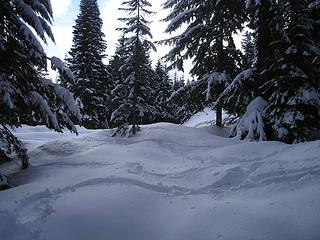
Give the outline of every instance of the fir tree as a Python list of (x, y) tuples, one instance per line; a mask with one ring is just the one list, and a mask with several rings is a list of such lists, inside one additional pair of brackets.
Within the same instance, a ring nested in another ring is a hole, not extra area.
[(177, 72), (175, 72), (173, 78), (172, 88), (172, 92), (175, 92), (179, 90), (179, 89), (184, 87), (185, 85), (185, 83), (183, 79), (179, 77), (178, 76)]
[[(180, 28), (185, 23), (189, 23), (186, 29), (182, 34), (161, 42), (170, 45), (174, 45), (174, 47), (169, 53), (166, 58), (174, 63), (175, 66), (181, 69), (183, 60), (189, 58), (194, 57), (194, 67), (191, 72), (198, 77), (198, 79), (204, 83), (196, 85), (200, 88), (193, 88), (198, 92), (197, 95), (202, 96), (198, 93), (205, 91), (206, 87), (212, 88), (206, 92), (211, 92), (212, 100), (216, 100), (218, 96), (225, 88), (226, 82), (220, 81), (221, 74), (225, 74), (225, 76), (236, 75), (239, 70), (237, 63), (240, 52), (236, 50), (232, 38), (232, 34), (241, 29), (245, 20), (244, 7), (243, 2), (238, 0), (228, 1), (211, 1), (181, 0), (179, 1), (167, 1), (164, 6), (172, 11), (165, 20), (170, 22), (166, 32), (169, 33), (173, 32)], [(222, 110), (221, 106), (216, 104), (217, 115), (216, 124), (222, 126)], [(216, 81), (212, 80), (216, 75), (219, 79)]]
[(126, 27), (119, 29), (123, 31), (124, 34), (132, 34), (126, 43), (130, 53), (122, 69), (126, 73), (124, 82), (117, 88), (124, 93), (125, 98), (121, 101), (119, 106), (112, 114), (112, 121), (119, 127), (115, 133), (115, 135), (134, 135), (139, 129), (139, 123), (141, 123), (146, 116), (154, 112), (154, 108), (152, 104), (154, 94), (150, 77), (154, 73), (151, 67), (147, 52), (151, 49), (155, 49), (154, 45), (147, 39), (152, 37), (149, 27), (147, 26), (148, 22), (145, 17), (153, 13), (148, 8), (152, 6), (147, 0), (131, 0), (129, 1), (124, 1), (120, 10), (128, 13), (128, 17), (118, 19), (126, 23)]
[[(318, 123), (320, 104), (319, 83), (319, 23), (319, 11), (316, 11), (314, 1), (302, 1), (288, 0), (279, 2), (263, 0), (250, 5), (255, 1), (248, 1), (248, 5), (252, 11), (251, 26), (254, 30), (255, 41), (257, 48), (257, 60), (253, 69), (248, 69), (242, 72), (226, 89), (220, 97), (219, 102), (222, 98), (227, 103), (227, 107), (241, 116), (232, 135), (238, 135), (242, 138), (258, 140), (281, 140), (289, 143), (315, 139), (319, 138), (319, 121)], [(258, 102), (262, 103), (255, 111), (251, 110)]]
[(168, 100), (171, 95), (171, 80), (168, 73), (167, 69), (160, 60), (157, 63), (155, 70), (156, 78), (155, 78), (157, 85), (155, 90), (155, 96), (156, 118), (157, 121), (168, 121), (172, 119), (173, 117), (172, 112), (173, 114), (173, 109)]
[[(64, 127), (77, 132), (72, 120), (79, 119), (80, 114), (79, 110), (74, 102), (71, 94), (63, 88), (46, 78), (44, 74), (47, 70), (47, 57), (38, 38), (46, 43), (47, 37), (54, 41), (54, 38), (50, 28), (52, 20), (52, 11), (50, 1), (5, 1), (1, 0), (0, 3), (0, 107), (0, 162), (10, 160), (16, 155), (22, 162), (21, 167), (25, 169), (28, 165), (27, 151), (23, 144), (11, 132), (12, 128), (20, 127), (23, 119), (28, 122), (32, 122), (34, 117), (38, 119), (49, 128), (61, 132)], [(62, 61), (54, 57), (51, 58), (52, 67), (67, 77), (72, 78), (70, 72), (64, 69)], [(0, 186), (3, 181), (4, 177), (0, 176)]]
[[(276, 139), (290, 143), (308, 140), (313, 140), (319, 138), (319, 133), (320, 125), (319, 121), (320, 107), (320, 94), (319, 90), (320, 74), (320, 65), (319, 24), (314, 18), (313, 11), (309, 7), (311, 1), (303, 0), (288, 0), (279, 3), (279, 15), (276, 22), (273, 22), (273, 31), (275, 38), (272, 45), (274, 54), (267, 71), (270, 77), (262, 87), (266, 99), (268, 99), (268, 104), (266, 107), (267, 119), (272, 129), (271, 138)], [(279, 25), (285, 27), (279, 29)]]
[[(65, 88), (70, 89), (74, 84), (74, 78), (69, 78), (64, 76), (64, 74), (59, 74), (57, 77), (56, 82), (58, 83)], [(68, 54), (66, 53), (63, 61), (63, 65), (66, 69), (70, 69), (69, 66), (68, 61), (70, 60)]]
[[(128, 58), (130, 53), (126, 43), (128, 39), (123, 34), (119, 39), (117, 45), (115, 53), (111, 58), (108, 66), (111, 76), (112, 80), (111, 85), (111, 100), (110, 109), (112, 112), (118, 108), (125, 97), (125, 89), (122, 87), (124, 83), (125, 77), (128, 73), (124, 68), (124, 66), (126, 62), (127, 57)], [(110, 122), (112, 127), (115, 127), (113, 123), (114, 122)]]
[(124, 75), (125, 75), (122, 68), (125, 64), (126, 59), (129, 57), (129, 50), (126, 44), (128, 40), (125, 36), (126, 35), (122, 35), (118, 40), (115, 53), (111, 58), (109, 62), (108, 66), (112, 79), (113, 88), (123, 81)]
[(268, 63), (273, 55), (270, 46), (272, 42), (272, 34), (270, 28), (271, 21), (274, 19), (276, 5), (274, 0), (247, 0), (246, 3), (247, 8), (245, 12), (250, 16), (249, 23), (249, 27), (253, 29), (253, 33), (245, 33), (245, 42), (241, 43), (244, 51), (244, 63), (242, 67), (242, 71), (231, 81), (220, 95), (217, 101), (220, 104), (231, 114), (236, 117), (235, 127), (231, 132), (231, 136), (237, 136), (243, 139), (258, 140), (266, 140), (266, 134), (265, 132), (266, 126), (260, 122), (265, 120), (265, 115), (261, 107), (265, 101), (262, 96), (261, 90), (261, 86), (268, 77), (265, 71)]
[(109, 91), (110, 89), (110, 75), (106, 67), (103, 62), (104, 54), (107, 47), (104, 39), (104, 35), (101, 29), (103, 24), (101, 18), (97, 0), (81, 0), (80, 5), (80, 12), (76, 20), (73, 33), (73, 45), (69, 53), (71, 57), (69, 60), (70, 67), (75, 77), (75, 83), (71, 84), (69, 89), (73, 92), (75, 97), (80, 99), (82, 107), (81, 106), (82, 118), (82, 124), (88, 128), (108, 128), (108, 120), (110, 117), (110, 112), (107, 106), (110, 101)]
[(254, 34), (248, 31), (247, 30), (244, 34), (244, 38), (241, 43), (244, 54), (244, 61), (243, 66), (245, 69), (252, 68), (254, 65), (256, 57), (256, 50), (254, 38)]

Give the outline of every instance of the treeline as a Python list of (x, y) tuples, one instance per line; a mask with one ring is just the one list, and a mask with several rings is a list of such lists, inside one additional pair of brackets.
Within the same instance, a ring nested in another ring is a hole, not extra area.
[[(165, 66), (158, 62), (156, 69), (152, 69), (149, 54), (154, 47), (147, 17), (151, 14), (149, 2), (138, 0), (124, 1), (120, 9), (129, 17), (119, 18), (126, 24), (120, 30), (124, 33), (119, 41), (116, 53), (111, 59), (109, 65), (104, 66), (102, 60), (106, 47), (101, 30), (102, 22), (96, 0), (81, 1), (79, 14), (74, 31), (74, 44), (67, 62), (75, 75), (75, 83), (63, 83), (78, 98), (82, 108), (84, 126), (92, 128), (117, 127), (120, 135), (134, 134), (139, 129), (138, 125), (161, 121), (181, 122), (206, 106), (212, 106), (216, 111), (216, 125), (221, 126), (226, 123), (234, 125), (230, 135), (251, 140), (279, 140), (289, 143), (319, 139), (319, 121), (320, 103), (319, 84), (320, 80), (319, 17), (319, 1), (311, 0), (286, 0), (282, 1), (268, 0), (237, 0), (223, 1), (171, 0), (164, 3), (163, 7), (171, 12), (164, 20), (168, 22), (167, 33), (172, 34), (179, 32), (183, 33), (159, 42), (173, 47), (165, 57), (165, 62), (171, 63), (171, 69), (183, 70), (183, 62), (187, 59), (193, 59), (193, 68), (190, 73), (199, 80), (177, 88), (172, 86)], [(241, 50), (235, 47), (234, 36), (245, 31)], [(227, 121), (221, 118), (223, 109), (231, 116)]]
[(130, 16), (117, 19), (123, 23), (124, 27), (119, 29), (122, 33), (117, 45), (116, 52), (109, 60), (109, 65), (103, 62), (107, 46), (102, 29), (102, 23), (97, 2), (85, 0), (80, 2), (80, 13), (77, 17), (73, 33), (73, 45), (65, 60), (65, 65), (71, 69), (75, 77), (73, 83), (60, 76), (59, 82), (73, 93), (79, 103), (82, 115), (82, 125), (88, 128), (118, 128), (114, 135), (126, 135), (135, 134), (139, 129), (139, 124), (144, 124), (165, 121), (181, 123), (180, 117), (176, 112), (176, 105), (170, 99), (172, 93), (184, 86), (184, 81), (177, 78), (173, 79), (169, 78), (169, 69), (159, 60), (154, 68), (150, 57), (150, 51), (155, 49), (149, 27), (148, 15), (154, 14), (149, 10), (151, 6), (148, 1), (124, 1), (120, 10)]

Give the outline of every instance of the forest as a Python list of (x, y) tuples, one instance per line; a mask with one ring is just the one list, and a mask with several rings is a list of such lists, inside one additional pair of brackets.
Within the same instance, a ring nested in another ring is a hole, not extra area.
[[(131, 149), (124, 146), (145, 137), (153, 141), (153, 135), (160, 138), (155, 156), (162, 147), (173, 153), (188, 150), (193, 157), (200, 155), (200, 149), (215, 150), (214, 140), (221, 147), (236, 144), (249, 144), (247, 149), (253, 149), (256, 144), (275, 144), (270, 150), (280, 149), (280, 153), (262, 156), (264, 160), (276, 155), (282, 162), (281, 151), (290, 156), (290, 147), (296, 149), (310, 146), (310, 157), (314, 165), (308, 173), (300, 172), (301, 176), (320, 175), (316, 159), (319, 154), (320, 124), (320, 0), (164, 0), (162, 6), (169, 14), (161, 20), (167, 24), (165, 32), (170, 37), (154, 42), (150, 27), (152, 16), (158, 14), (152, 10), (152, 0), (124, 0), (119, 9), (123, 14), (116, 19), (123, 26), (113, 30), (121, 32), (114, 55), (106, 56), (108, 38), (102, 30), (103, 23), (109, 19), (101, 19), (98, 0), (81, 0), (78, 14), (74, 22), (72, 47), (63, 59), (47, 55), (44, 46), (49, 41), (56, 42), (52, 29), (54, 25), (54, 14), (50, 0), (0, 0), (0, 190), (7, 190), (24, 183), (29, 178), (22, 178), (19, 174), (33, 174), (38, 161), (34, 147), (41, 152), (48, 145), (34, 145), (38, 138), (31, 139), (18, 129), (39, 129), (49, 129), (73, 140), (64, 144), (78, 144), (77, 136), (84, 136), (90, 147), (88, 134), (95, 133), (92, 137), (96, 143), (104, 141), (110, 145), (120, 142), (126, 151)], [(206, 108), (213, 112), (211, 129), (219, 136), (223, 133), (224, 139), (211, 139), (207, 132), (179, 128)], [(180, 196), (187, 194), (214, 194), (203, 188), (189, 191), (185, 186), (174, 187), (155, 186), (131, 180), (127, 183), (161, 192), (176, 193)], [(246, 163), (239, 158), (240, 163), (225, 171), (233, 175), (220, 184), (224, 185), (226, 181), (231, 184), (246, 177)], [(162, 59), (152, 59), (150, 53), (161, 45), (171, 47)], [(191, 79), (184, 79), (173, 72), (185, 72), (184, 62), (192, 59)], [(163, 143), (166, 135), (170, 141), (184, 142), (184, 147), (173, 149)], [(149, 164), (143, 161), (133, 167), (129, 163), (129, 173), (140, 173), (140, 165)], [(13, 163), (19, 167), (18, 175), (7, 172), (6, 167)], [(108, 179), (108, 183), (125, 183), (126, 176), (122, 178)], [(58, 72), (57, 79), (52, 79), (48, 72), (49, 68)], [(203, 169), (212, 169), (207, 163), (208, 155), (199, 158), (204, 160)], [(69, 151), (62, 147), (61, 157), (68, 157)], [(235, 38), (241, 38), (241, 48), (236, 47)], [(50, 151), (41, 159), (51, 159)], [(81, 150), (84, 146), (78, 148), (70, 148), (70, 152)], [(104, 140), (103, 135), (101, 131), (106, 131), (108, 138)], [(57, 193), (61, 190), (52, 190), (49, 195)], [(110, 150), (111, 158), (118, 155)], [(33, 231), (29, 239), (36, 239)], [(59, 147), (61, 137), (55, 143)], [(185, 137), (193, 140), (185, 143)], [(277, 166), (271, 172), (277, 174)], [(254, 172), (255, 164), (249, 167)], [(194, 146), (197, 141), (204, 144)], [(299, 238), (312, 240), (317, 238)], [(152, 172), (145, 172), (144, 177)], [(148, 149), (147, 145), (140, 150)], [(60, 158), (58, 153), (54, 159)], [(108, 163), (102, 162), (101, 167)]]

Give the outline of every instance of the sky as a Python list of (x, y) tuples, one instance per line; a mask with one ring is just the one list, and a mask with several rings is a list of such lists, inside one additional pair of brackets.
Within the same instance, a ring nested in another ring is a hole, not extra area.
[[(55, 38), (55, 44), (51, 42), (46, 46), (47, 56), (56, 56), (64, 60), (65, 55), (70, 49), (72, 45), (72, 32), (75, 20), (79, 12), (79, 4), (80, 0), (51, 0), (54, 16), (54, 22), (52, 28)], [(107, 60), (115, 51), (117, 41), (121, 34), (121, 33), (115, 29), (124, 25), (125, 24), (116, 19), (125, 15), (124, 13), (118, 10), (121, 4), (122, 0), (98, 0), (101, 15), (100, 16), (103, 21), (103, 26), (102, 30), (105, 34), (105, 39), (108, 45), (107, 52)], [(162, 19), (167, 15), (167, 11), (163, 10), (161, 5), (165, 0), (150, 0), (152, 6), (152, 10), (157, 13), (149, 18), (152, 22), (150, 26), (154, 41), (165, 39), (168, 35), (164, 33), (167, 23), (160, 21)], [(170, 47), (157, 45), (157, 52), (151, 52), (151, 59), (155, 62), (169, 51)], [(192, 66), (191, 61), (185, 63), (186, 71), (187, 73)], [(187, 78), (191, 76), (186, 73)]]

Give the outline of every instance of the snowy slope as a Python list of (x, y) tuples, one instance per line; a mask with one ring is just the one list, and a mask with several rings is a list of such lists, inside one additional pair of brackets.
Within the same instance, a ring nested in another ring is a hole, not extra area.
[[(202, 111), (195, 114), (188, 119), (183, 125), (183, 126), (190, 127), (194, 127), (198, 128), (203, 127), (210, 126), (214, 125), (216, 118), (216, 112), (210, 108), (208, 107), (207, 107), (202, 110)], [(225, 112), (223, 112), (223, 119), (225, 119), (230, 116)]]
[(205, 108), (203, 111), (199, 112), (192, 116), (186, 121), (183, 125), (187, 127), (201, 127), (213, 125), (216, 118), (216, 112), (209, 108)]
[(109, 130), (86, 131), (82, 129), (79, 136), (53, 133), (41, 127), (25, 127), (17, 133), (30, 148), (31, 168), (14, 176), (17, 187), (0, 193), (0, 239), (11, 240), (15, 239), (32, 240), (36, 239), (57, 240), (107, 240), (233, 240), (270, 240), (315, 240), (320, 239), (320, 141), (293, 145), (288, 145), (277, 142), (244, 142), (215, 135), (216, 131), (209, 128), (194, 128), (163, 123), (143, 126), (143, 131), (133, 138), (112, 138)]

